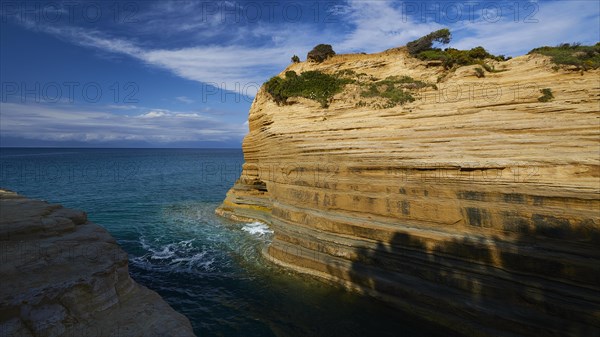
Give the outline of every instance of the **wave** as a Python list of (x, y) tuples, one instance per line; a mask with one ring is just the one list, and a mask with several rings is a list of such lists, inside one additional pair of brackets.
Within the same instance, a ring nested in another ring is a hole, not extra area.
[(140, 245), (148, 252), (144, 255), (132, 258), (131, 263), (138, 267), (147, 270), (152, 270), (181, 273), (203, 273), (215, 271), (215, 259), (210, 252), (203, 247), (202, 248), (196, 247), (193, 243), (196, 239), (187, 240), (171, 243), (157, 247), (155, 247), (147, 242), (142, 235), (139, 240)]
[(219, 205), (215, 203), (183, 203), (169, 206), (163, 209), (162, 216), (156, 223), (148, 224), (144, 230), (139, 229), (132, 245), (138, 247), (132, 250), (137, 252), (132, 254), (130, 260), (133, 266), (149, 271), (164, 273), (181, 273), (197, 275), (204, 277), (223, 277), (232, 273), (239, 275), (238, 269), (240, 265), (262, 265), (261, 247), (270, 242), (273, 232), (266, 224), (261, 222), (237, 223), (224, 222), (214, 214), (214, 208)]
[(269, 226), (261, 222), (256, 222), (248, 223), (242, 227), (242, 230), (249, 233), (253, 235), (262, 236), (269, 235), (273, 233), (273, 230), (270, 229)]

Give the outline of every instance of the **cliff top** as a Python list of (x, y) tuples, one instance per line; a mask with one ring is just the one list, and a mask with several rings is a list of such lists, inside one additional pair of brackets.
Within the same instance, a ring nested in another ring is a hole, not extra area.
[[(246, 154), (270, 137), (287, 147), (287, 153), (274, 153), (262, 160), (276, 161), (280, 158), (303, 155), (321, 156), (321, 161), (356, 162), (357, 158), (366, 165), (417, 167), (433, 165), (450, 169), (513, 170), (517, 167), (525, 167), (534, 182), (541, 184), (555, 184), (563, 180), (566, 185), (577, 186), (597, 192), (600, 173), (600, 159), (598, 155), (600, 87), (600, 69), (578, 70), (568, 66), (557, 66), (549, 56), (534, 53), (503, 61), (486, 57), (480, 64), (445, 68), (439, 62), (418, 59), (409, 55), (405, 46), (374, 54), (358, 54), (336, 55), (320, 63), (312, 62), (292, 63), (278, 75), (278, 81), (293, 75), (301, 84), (294, 90), (309, 98), (312, 92), (301, 85), (303, 79), (318, 78), (313, 71), (329, 75), (340, 83), (340, 88), (327, 102), (290, 95), (283, 104), (276, 102), (265, 86), (260, 90), (250, 111), (249, 120), (250, 133), (243, 144)], [(284, 98), (288, 88), (281, 86)], [(485, 67), (483, 77), (477, 69)]]
[[(537, 83), (536, 78), (553, 76), (556, 80), (570, 77), (567, 75), (584, 75), (584, 69), (576, 65), (561, 65), (553, 62), (553, 57), (536, 52), (509, 59), (493, 56), (480, 47), (475, 48), (470, 51), (456, 51), (452, 61), (442, 60), (448, 55), (439, 55), (416, 57), (410, 55), (406, 47), (400, 47), (373, 54), (338, 54), (330, 57), (321, 62), (304, 61), (291, 64), (277, 76), (286, 79), (286, 73), (293, 72), (300, 75), (306, 72), (321, 72), (345, 80), (344, 89), (333, 98), (330, 103), (340, 102), (353, 103), (360, 108), (360, 101), (368, 101), (369, 86), (382, 84), (385, 80), (402, 78), (425, 84), (404, 90), (416, 98), (452, 86), (461, 85), (468, 81), (471, 86), (479, 87), (492, 85), (501, 87), (504, 83), (519, 80), (524, 86)], [(478, 58), (462, 61), (464, 65), (455, 62), (478, 48), (486, 54)], [(380, 108), (394, 107), (383, 104), (381, 99), (373, 102), (362, 102), (371, 107)], [(587, 68), (585, 74), (595, 76), (600, 75), (600, 69)], [(534, 95), (540, 94), (534, 98), (542, 97), (541, 88), (534, 92), (528, 94)], [(289, 98), (292, 104), (303, 97), (294, 96)], [(592, 51), (597, 54), (594, 58), (600, 58), (600, 52)], [(379, 91), (386, 91), (380, 85)], [(524, 98), (522, 94), (516, 98)], [(437, 57), (440, 59), (426, 59)], [(589, 47), (597, 49), (600, 47)]]

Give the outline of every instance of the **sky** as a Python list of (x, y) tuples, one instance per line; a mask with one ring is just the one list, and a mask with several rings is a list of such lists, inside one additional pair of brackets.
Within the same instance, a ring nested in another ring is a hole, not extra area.
[(0, 147), (148, 147), (239, 148), (248, 129), (247, 115), (256, 91), (266, 81), (289, 65), (291, 56), (298, 55), (303, 61), (308, 51), (320, 43), (331, 44), (337, 53), (378, 52), (403, 45), (437, 29), (449, 28), (454, 36), (448, 47), (467, 49), (481, 45), (494, 54), (517, 56), (543, 45), (553, 46), (564, 42), (597, 43), (600, 39), (600, 1), (391, 1), (381, 0), (315, 1), (117, 1), (0, 1)]

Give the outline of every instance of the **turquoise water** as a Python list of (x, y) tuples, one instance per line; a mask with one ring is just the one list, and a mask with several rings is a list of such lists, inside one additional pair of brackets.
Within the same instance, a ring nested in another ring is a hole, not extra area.
[(136, 281), (156, 291), (177, 310), (190, 318), (197, 336), (449, 336), (448, 332), (366, 297), (273, 266), (262, 259), (260, 252), (270, 241), (273, 232), (260, 223), (237, 223), (214, 216), (214, 211), (239, 175), (243, 161), (242, 150), (192, 149), (16, 149), (0, 148), (0, 187), (10, 189), (28, 197), (41, 199), (86, 211), (90, 220), (108, 229), (129, 255), (131, 275)]

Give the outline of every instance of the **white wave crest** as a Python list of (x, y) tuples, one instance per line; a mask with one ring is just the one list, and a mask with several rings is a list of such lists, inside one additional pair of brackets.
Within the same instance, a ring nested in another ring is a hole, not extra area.
[(242, 230), (247, 232), (253, 235), (261, 236), (269, 234), (272, 234), (273, 232), (266, 224), (257, 221), (257, 222), (248, 223), (242, 227)]
[(214, 270), (214, 265), (215, 259), (204, 248), (194, 247), (192, 243), (195, 239), (162, 245), (159, 249), (152, 247), (142, 236), (139, 241), (147, 253), (142, 256), (132, 258), (131, 262), (136, 265), (148, 270), (156, 269), (165, 271), (178, 272), (190, 272), (192, 273), (200, 271), (209, 272)]

